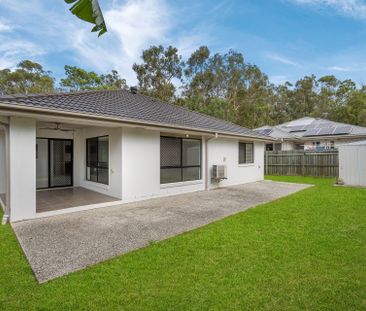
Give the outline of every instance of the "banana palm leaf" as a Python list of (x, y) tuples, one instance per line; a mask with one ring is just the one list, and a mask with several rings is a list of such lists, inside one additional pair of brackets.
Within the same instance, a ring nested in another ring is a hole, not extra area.
[(98, 0), (63, 0), (69, 4), (74, 3), (70, 10), (74, 15), (83, 20), (91, 23), (96, 25), (92, 28), (92, 32), (99, 32), (98, 37), (107, 32), (107, 30), (103, 15), (99, 5)]

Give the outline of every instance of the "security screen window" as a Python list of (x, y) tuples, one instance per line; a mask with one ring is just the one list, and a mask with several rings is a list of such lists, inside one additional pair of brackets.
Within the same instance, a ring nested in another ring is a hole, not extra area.
[(100, 137), (91, 138), (86, 140), (87, 157), (86, 162), (87, 163), (86, 170), (86, 180), (108, 185), (109, 181), (109, 136), (104, 136)]
[(254, 147), (253, 143), (247, 143), (239, 142), (239, 164), (247, 164), (254, 163)]
[(161, 137), (160, 142), (160, 154), (161, 158), (160, 179), (161, 184), (180, 182), (186, 181), (199, 180), (201, 179), (201, 141), (197, 139), (170, 137)]

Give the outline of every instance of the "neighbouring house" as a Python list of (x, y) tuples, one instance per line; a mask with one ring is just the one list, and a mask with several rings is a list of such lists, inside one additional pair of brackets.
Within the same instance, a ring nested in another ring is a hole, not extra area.
[(10, 222), (123, 203), (155, 197), (171, 195), (263, 180), (264, 145), (274, 139), (248, 129), (137, 93), (134, 88), (130, 91), (116, 90), (91, 91), (51, 94), (7, 96), (0, 97), (0, 196), (5, 208), (4, 218), (10, 217)]
[(304, 150), (318, 150), (337, 149), (340, 144), (364, 140), (366, 139), (366, 127), (364, 127), (336, 122), (319, 118), (306, 117), (274, 126), (264, 126), (254, 129), (257, 133), (277, 139), (278, 141), (266, 144), (266, 150), (269, 151)]
[(354, 143), (344, 144), (339, 146), (339, 176), (340, 180), (344, 185), (355, 186), (359, 186), (366, 187), (366, 139), (365, 141), (353, 142)]

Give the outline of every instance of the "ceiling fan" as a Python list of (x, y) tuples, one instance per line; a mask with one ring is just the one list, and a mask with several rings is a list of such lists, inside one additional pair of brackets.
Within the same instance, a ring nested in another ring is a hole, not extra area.
[(74, 132), (74, 129), (67, 128), (63, 128), (61, 127), (61, 123), (57, 123), (56, 121), (55, 126), (56, 127), (43, 127), (38, 129), (42, 129), (51, 130), (57, 131), (72, 132)]

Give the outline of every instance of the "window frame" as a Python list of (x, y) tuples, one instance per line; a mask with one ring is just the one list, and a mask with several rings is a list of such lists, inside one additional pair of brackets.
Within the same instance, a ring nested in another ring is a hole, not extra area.
[[(169, 136), (160, 136), (160, 185), (164, 185), (172, 183), (190, 182), (195, 181), (202, 180), (202, 139), (197, 138)], [(164, 139), (175, 139), (180, 141), (180, 166), (174, 166), (176, 165), (168, 166), (162, 166), (161, 163), (161, 141), (162, 137)], [(185, 140), (192, 140), (199, 141), (200, 152), (199, 161), (199, 165), (183, 165), (183, 141)], [(180, 181), (162, 183), (161, 180), (161, 170), (164, 169), (180, 169)], [(184, 170), (186, 168), (199, 168), (199, 174), (200, 178), (198, 179), (187, 181), (183, 180)]]
[[(110, 176), (109, 172), (110, 156), (110, 152), (109, 135), (101, 135), (103, 136), (99, 136), (86, 138), (86, 173), (85, 177), (86, 181), (91, 182), (92, 182), (104, 185), (109, 186), (109, 181)], [(99, 139), (101, 139), (102, 138), (108, 138), (108, 158), (107, 167), (105, 167), (99, 166)], [(97, 158), (96, 163), (97, 161), (97, 166), (92, 166), (88, 165), (89, 163), (89, 142), (93, 140), (97, 140), (97, 147), (96, 154)], [(99, 180), (99, 169), (107, 169), (108, 180), (107, 183), (101, 182)], [(98, 181), (94, 181), (90, 179), (88, 179), (88, 167), (91, 168), (96, 168), (97, 180)]]
[[(239, 141), (238, 146), (238, 164), (241, 165), (247, 165), (254, 164), (255, 161), (254, 156), (254, 142), (243, 142)], [(246, 156), (246, 145), (252, 145), (252, 161), (250, 162), (247, 161)], [(244, 162), (241, 162), (240, 155), (240, 149), (243, 144), (244, 146)]]

